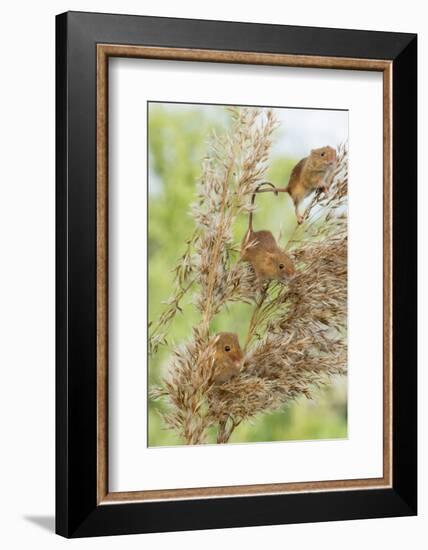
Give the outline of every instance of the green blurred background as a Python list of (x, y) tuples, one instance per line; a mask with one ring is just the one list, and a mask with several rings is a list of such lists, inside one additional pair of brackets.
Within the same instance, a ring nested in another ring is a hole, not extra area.
[[(193, 233), (193, 221), (188, 207), (194, 201), (195, 183), (200, 175), (201, 162), (207, 150), (207, 138), (212, 130), (223, 132), (231, 125), (230, 115), (222, 106), (178, 104), (149, 103), (149, 130), (149, 321), (155, 321), (163, 310), (163, 303), (171, 294), (174, 268), (180, 255), (184, 252), (186, 239)], [(303, 397), (274, 413), (261, 415), (252, 422), (243, 423), (233, 432), (230, 442), (247, 442), (285, 440), (347, 438), (347, 392), (346, 377), (339, 377), (324, 389), (315, 391), (312, 401)], [(286, 184), (293, 166), (314, 147), (329, 145), (336, 146), (347, 137), (347, 113), (336, 111), (324, 111), (293, 109), (275, 109), (282, 126), (275, 132), (267, 179), (281, 186)], [(269, 193), (258, 196), (258, 210), (255, 216), (255, 229), (270, 229), (284, 246), (296, 225), (293, 207), (287, 194), (282, 194), (274, 200)], [(166, 364), (171, 347), (188, 339), (193, 326), (198, 324), (199, 316), (188, 295), (182, 301), (183, 313), (177, 315), (170, 328), (168, 336), (169, 347), (160, 347), (156, 354), (149, 358), (149, 385), (159, 384), (166, 373)], [(212, 332), (225, 331), (238, 332), (241, 343), (247, 330), (252, 308), (245, 304), (232, 304), (215, 318), (211, 326)], [(148, 446), (175, 445), (183, 443), (173, 431), (164, 428), (159, 413), (165, 407), (161, 400), (149, 401)], [(248, 216), (241, 216), (233, 230), (235, 241), (240, 242), (248, 224)], [(215, 429), (209, 435), (209, 442), (215, 443)]]

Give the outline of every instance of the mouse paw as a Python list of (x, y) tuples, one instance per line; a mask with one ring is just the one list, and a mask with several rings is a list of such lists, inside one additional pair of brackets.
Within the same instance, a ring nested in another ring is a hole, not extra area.
[(299, 214), (297, 216), (297, 222), (300, 226), (303, 222), (303, 216)]

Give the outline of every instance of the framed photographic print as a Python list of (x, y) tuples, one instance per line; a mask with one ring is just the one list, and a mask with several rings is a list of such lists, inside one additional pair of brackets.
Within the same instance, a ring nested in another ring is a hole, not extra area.
[(417, 511), (416, 438), (416, 35), (406, 34), (71, 12), (57, 16), (57, 270), (56, 501), (57, 533), (72, 537), (413, 515)]

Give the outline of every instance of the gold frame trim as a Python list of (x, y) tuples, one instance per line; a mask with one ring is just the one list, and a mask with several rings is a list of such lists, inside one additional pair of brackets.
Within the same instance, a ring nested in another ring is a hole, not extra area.
[[(392, 61), (279, 54), (175, 48), (97, 44), (97, 51), (97, 505), (106, 505), (111, 503), (229, 497), (286, 493), (385, 488), (392, 487), (392, 236)], [(383, 268), (384, 295), (383, 300), (383, 450), (383, 478), (290, 483), (260, 484), (252, 485), (121, 492), (109, 492), (108, 485), (108, 237), (108, 57), (124, 57), (156, 59), (268, 65), (374, 71), (383, 73), (383, 248), (384, 257)]]

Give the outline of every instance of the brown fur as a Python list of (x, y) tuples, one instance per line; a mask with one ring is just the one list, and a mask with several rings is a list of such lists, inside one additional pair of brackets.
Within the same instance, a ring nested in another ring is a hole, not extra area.
[(289, 256), (279, 248), (274, 237), (270, 231), (259, 231), (255, 232), (249, 229), (243, 240), (241, 247), (241, 260), (250, 262), (255, 272), (259, 282), (274, 280), (285, 280), (293, 276), (295, 272), (293, 263)]
[[(336, 161), (336, 150), (329, 146), (313, 149), (308, 157), (306, 157), (299, 161), (292, 171), (286, 191), (290, 194), (295, 206), (297, 220), (299, 224), (303, 222), (304, 213), (299, 212), (299, 207), (305, 198), (315, 190), (322, 189), (326, 194), (332, 182)], [(277, 190), (282, 192), (282, 189)]]
[[(258, 231), (253, 231), (253, 212), (250, 212), (249, 221), (249, 227), (241, 245), (241, 259), (250, 263), (255, 271), (257, 279), (259, 283), (272, 280), (285, 280), (295, 275), (294, 264), (287, 254), (279, 248), (272, 233), (266, 230)], [(253, 193), (251, 202), (254, 203), (256, 193)], [(273, 185), (267, 182), (260, 185), (268, 184), (275, 189)]]
[(241, 368), (243, 359), (243, 353), (240, 346), (237, 334), (226, 332), (217, 333), (218, 338), (216, 343), (214, 365), (214, 384), (220, 384), (226, 382), (238, 374)]

